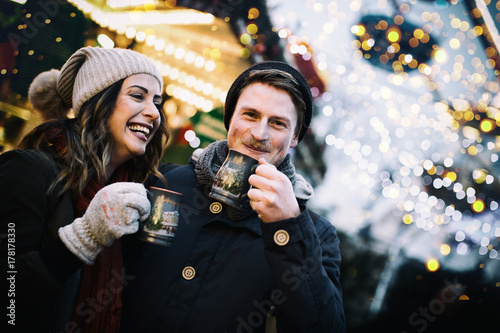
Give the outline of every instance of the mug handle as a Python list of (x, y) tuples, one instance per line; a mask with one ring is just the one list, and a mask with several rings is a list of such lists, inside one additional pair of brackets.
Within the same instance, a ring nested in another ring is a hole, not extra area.
[(146, 189), (147, 197), (149, 201), (152, 201), (153, 197), (153, 194), (150, 190)]

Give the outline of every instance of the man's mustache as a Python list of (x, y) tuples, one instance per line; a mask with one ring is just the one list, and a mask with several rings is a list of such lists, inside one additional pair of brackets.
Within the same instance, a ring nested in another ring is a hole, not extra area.
[(268, 152), (272, 151), (272, 145), (270, 145), (267, 141), (265, 142), (256, 140), (255, 138), (250, 138), (243, 141), (242, 142), (244, 145), (249, 146), (256, 149), (261, 151)]

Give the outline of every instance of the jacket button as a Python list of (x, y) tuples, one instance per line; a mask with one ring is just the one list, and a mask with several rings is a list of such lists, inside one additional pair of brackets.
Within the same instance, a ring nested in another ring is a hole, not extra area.
[(289, 241), (290, 237), (287, 231), (285, 230), (279, 230), (275, 232), (274, 237), (274, 241), (277, 245), (282, 246), (286, 245)]
[(222, 204), (218, 202), (213, 202), (210, 206), (209, 208), (211, 213), (215, 214), (219, 214), (222, 210)]
[(194, 278), (196, 274), (196, 272), (194, 268), (190, 266), (187, 266), (183, 269), (182, 274), (183, 278), (187, 280), (190, 280)]

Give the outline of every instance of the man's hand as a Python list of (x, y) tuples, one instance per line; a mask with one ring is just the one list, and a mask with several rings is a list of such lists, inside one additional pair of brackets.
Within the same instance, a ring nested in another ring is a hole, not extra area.
[(292, 185), (287, 176), (281, 172), (277, 170), (275, 166), (265, 161), (265, 159), (261, 158), (254, 174), (249, 177), (249, 182), (253, 187), (248, 191), (248, 195), (252, 209), (256, 211), (260, 219), (265, 223), (274, 222), (290, 218), (297, 217), (300, 213), (300, 209), (297, 201), (295, 197)]

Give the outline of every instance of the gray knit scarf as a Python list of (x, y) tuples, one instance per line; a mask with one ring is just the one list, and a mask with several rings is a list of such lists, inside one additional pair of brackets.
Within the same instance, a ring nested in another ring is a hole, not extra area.
[[(209, 188), (212, 186), (213, 180), (216, 174), (225, 160), (229, 152), (226, 139), (212, 143), (203, 150), (199, 150), (194, 153), (192, 159), (197, 162), (195, 168), (195, 173), (200, 184)], [(276, 168), (281, 172), (285, 174), (290, 180), (292, 184), (296, 198), (300, 204), (304, 204), (313, 196), (313, 190), (311, 185), (301, 176), (295, 173), (295, 168), (291, 161), (291, 157), (288, 153), (283, 162)], [(241, 204), (239, 209), (231, 206), (227, 206), (227, 213), (229, 218), (234, 221), (239, 221), (245, 219), (256, 212), (251, 207), (248, 198)]]

